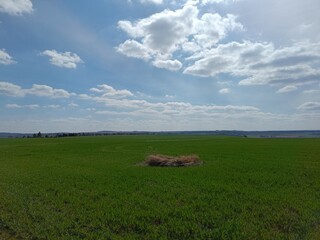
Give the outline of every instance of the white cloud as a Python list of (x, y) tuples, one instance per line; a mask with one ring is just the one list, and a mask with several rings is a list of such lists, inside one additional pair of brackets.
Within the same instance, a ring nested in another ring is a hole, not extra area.
[(182, 50), (186, 53), (188, 54), (189, 53), (193, 53), (197, 52), (201, 50), (201, 48), (198, 44), (193, 41), (193, 42), (188, 41), (188, 42), (183, 43), (181, 46)]
[(28, 89), (25, 90), (26, 95), (27, 94), (44, 97), (57, 98), (68, 98), (72, 95), (70, 93), (65, 90), (61, 89), (55, 89), (49, 86), (45, 85), (43, 85), (33, 84), (32, 88)]
[(147, 3), (162, 4), (163, 2), (163, 0), (140, 0), (141, 3)]
[(310, 89), (308, 90), (304, 90), (303, 93), (308, 94), (320, 93), (320, 90), (316, 89)]
[(298, 108), (299, 110), (308, 111), (319, 111), (320, 109), (320, 102), (308, 102), (301, 104)]
[(6, 104), (6, 108), (11, 109), (16, 109), (23, 108), (34, 109), (39, 108), (39, 105), (37, 104), (26, 105), (10, 104)]
[(59, 105), (52, 104), (50, 105), (44, 106), (44, 108), (48, 108), (55, 109), (62, 107)]
[(71, 103), (67, 105), (72, 108), (79, 107), (79, 105), (75, 103)]
[(0, 82), (0, 94), (10, 96), (17, 97), (21, 97), (25, 96), (25, 92), (20, 86), (7, 82)]
[(110, 86), (106, 84), (101, 84), (103, 85), (98, 85), (98, 88), (91, 88), (90, 91), (103, 94), (102, 95), (102, 97), (111, 98), (124, 98), (134, 96), (134, 94), (128, 90), (124, 89), (120, 90), (117, 90)]
[(3, 12), (7, 13), (11, 15), (21, 15), (24, 13), (31, 13), (33, 10), (33, 6), (31, 0), (0, 0), (0, 12)]
[(221, 39), (225, 38), (228, 32), (236, 30), (243, 30), (243, 26), (236, 21), (236, 16), (229, 14), (225, 17), (223, 17), (216, 13), (212, 14), (210, 13), (206, 13), (197, 21), (195, 21), (195, 28), (196, 32), (193, 36), (196, 43), (202, 47), (209, 48), (213, 46), (218, 43)]
[[(96, 114), (81, 118), (63, 118), (54, 120), (50, 119), (43, 123), (43, 127), (55, 127), (55, 131), (62, 128), (69, 130), (82, 131), (84, 122), (86, 127), (84, 130), (99, 130), (103, 129), (126, 130), (138, 129), (145, 130), (188, 130), (233, 129), (261, 129), (262, 124), (264, 129), (293, 129), (304, 124), (308, 123), (308, 129), (318, 126), (320, 102), (307, 102), (297, 108), (303, 112), (299, 114), (275, 114), (263, 112), (258, 108), (254, 106), (240, 105), (221, 105), (207, 104), (199, 105), (186, 102), (173, 101), (163, 102), (141, 100), (131, 95), (129, 90), (117, 90), (108, 85), (99, 85), (98, 87), (90, 89), (91, 94), (73, 94), (83, 101), (94, 101), (97, 107), (84, 109)], [(18, 109), (26, 108), (35, 109), (39, 107), (37, 104), (29, 105), (7, 104), (6, 108)], [(30, 126), (35, 123), (38, 130), (41, 122), (33, 118), (34, 123), (29, 122), (24, 127)], [(34, 93), (28, 89), (23, 89), (25, 94)], [(7, 123), (3, 125), (1, 121), (0, 127), (10, 127)], [(52, 108), (57, 108), (61, 106), (58, 105), (52, 105)], [(49, 105), (42, 108), (50, 108), (51, 106)], [(23, 126), (18, 124), (19, 128)]]
[(221, 86), (229, 86), (233, 85), (232, 81), (228, 80), (225, 80), (221, 81), (217, 81), (217, 83)]
[(11, 109), (21, 108), (21, 106), (17, 104), (6, 104), (6, 106), (4, 107)]
[(200, 16), (197, 2), (188, 2), (181, 8), (173, 11), (167, 9), (161, 12), (152, 15), (146, 18), (132, 22), (125, 20), (118, 22), (118, 27), (128, 34), (132, 38), (119, 45), (117, 49), (120, 53), (130, 57), (140, 58), (146, 60), (152, 60), (153, 65), (157, 67), (164, 68), (175, 71), (181, 68), (182, 64), (180, 59), (171, 60), (172, 56), (175, 52), (187, 53), (198, 51), (203, 48), (209, 48), (216, 45), (218, 42), (226, 37), (228, 32), (238, 30), (242, 30), (243, 26), (236, 20), (236, 15), (228, 14), (224, 17), (216, 13), (206, 13)]
[(227, 94), (230, 93), (230, 89), (228, 88), (222, 88), (224, 89), (220, 89), (219, 92), (219, 93), (223, 94)]
[[(163, 103), (159, 102), (157, 103), (153, 103), (142, 100), (119, 100), (112, 102), (105, 99), (103, 100), (95, 98), (91, 99), (103, 104), (104, 102), (107, 107), (116, 107), (119, 109), (126, 109), (126, 111), (115, 111), (122, 114), (125, 114), (151, 114), (158, 114), (164, 116), (191, 116), (195, 114), (199, 116), (213, 116), (217, 114), (238, 114), (248, 112), (257, 112), (260, 110), (258, 108), (251, 106), (246, 106), (228, 105), (224, 106), (216, 105), (193, 105), (189, 103), (185, 102), (167, 102)], [(106, 113), (110, 113), (110, 109), (106, 111), (98, 111), (99, 114)]]
[(215, 3), (219, 3), (217, 4), (221, 3), (225, 3), (232, 2), (241, 1), (239, 0), (203, 0), (201, 1), (202, 5), (212, 4)]
[(318, 129), (319, 125), (319, 120), (320, 114), (315, 112), (305, 112), (298, 114), (291, 115), (263, 113), (259, 112), (251, 112), (235, 114), (218, 114), (209, 116), (197, 115), (188, 116), (188, 118), (162, 115), (156, 114), (146, 114), (141, 117), (135, 113), (125, 115), (121, 115), (111, 110), (109, 114), (102, 115), (98, 114), (91, 117), (63, 117), (56, 119), (51, 117), (42, 119), (39, 117), (22, 121), (19, 119), (14, 119), (11, 121), (5, 121), (0, 119), (0, 131), (19, 132), (51, 132), (79, 132), (109, 130), (121, 131), (138, 130), (151, 131), (182, 130), (230, 130), (234, 129), (253, 130), (262, 130), (261, 125), (266, 130), (294, 130), (303, 128), (307, 130)]
[(55, 98), (69, 98), (72, 94), (62, 89), (55, 89), (51, 87), (46, 85), (42, 85), (34, 84), (33, 83), (32, 88), (26, 89), (24, 89), (17, 85), (11, 83), (5, 82), (0, 82), (0, 94), (15, 97), (23, 97), (27, 95), (32, 95), (44, 97)]
[(195, 54), (188, 59), (191, 60), (196, 60), (195, 62), (184, 70), (184, 73), (193, 75), (198, 76), (206, 77), (215, 76), (220, 73), (234, 73), (236, 70), (238, 74), (242, 74), (246, 68), (248, 63), (256, 63), (265, 51), (270, 52), (269, 48), (273, 46), (268, 44), (254, 43), (246, 41), (242, 43), (232, 42), (224, 44), (220, 44), (216, 47), (209, 50), (203, 51)]
[[(238, 22), (236, 15), (228, 14), (223, 16), (218, 13), (212, 13), (202, 10), (209, 4), (238, 2), (237, 6), (247, 7), (247, 1), (227, 0), (189, 0), (175, 10), (165, 10), (145, 18), (134, 21), (119, 21), (118, 26), (132, 38), (119, 45), (118, 51), (127, 56), (148, 60), (156, 67), (176, 71), (185, 67), (183, 73), (203, 77), (219, 77), (219, 74), (229, 74), (231, 78), (236, 77), (239, 81), (239, 85), (266, 85), (275, 86), (279, 89), (277, 93), (282, 93), (292, 91), (299, 86), (319, 81), (320, 77), (320, 42), (311, 37), (312, 40), (298, 40), (279, 45), (269, 42), (246, 40), (221, 43), (231, 32), (244, 30), (244, 26)], [(319, 25), (314, 21), (306, 21), (299, 23), (298, 28), (308, 32)], [(301, 4), (295, 4), (294, 9), (298, 9)], [(263, 6), (271, 5), (263, 0)], [(179, 6), (178, 2), (174, 1), (175, 6)], [(241, 20), (248, 20), (241, 15)], [(318, 19), (314, 15), (311, 19)], [(286, 5), (281, 2), (281, 6)], [(300, 12), (307, 9), (303, 8)], [(243, 13), (241, 11), (233, 11)]]
[(118, 52), (123, 54), (129, 57), (139, 58), (142, 59), (147, 60), (151, 58), (150, 52), (145, 46), (138, 42), (134, 40), (128, 40), (123, 43), (119, 45), (116, 49)]
[(59, 67), (70, 68), (77, 68), (77, 64), (82, 63), (83, 63), (82, 59), (75, 53), (68, 52), (60, 53), (55, 50), (46, 50), (42, 52), (41, 55), (45, 55), (50, 57), (50, 63)]
[(23, 106), (30, 109), (34, 109), (39, 108), (39, 105), (38, 104), (34, 104), (30, 105), (25, 105)]
[(197, 17), (198, 13), (198, 9), (194, 6), (187, 6), (182, 9), (179, 9), (175, 11), (165, 10), (162, 12), (154, 14), (147, 18), (142, 19), (133, 23), (126, 21), (119, 21), (118, 25), (121, 29), (129, 34), (129, 36), (136, 38), (142, 38), (142, 42), (145, 47), (162, 55), (170, 54), (178, 48), (178, 45), (186, 41), (186, 37), (193, 31), (193, 27), (194, 21)]
[(6, 49), (2, 49), (2, 51), (0, 48), (0, 64), (8, 65), (16, 63), (16, 61), (14, 61), (12, 57), (4, 50)]
[[(96, 88), (91, 88), (90, 91), (94, 93), (90, 95), (86, 94), (76, 94), (81, 100), (92, 101), (103, 106), (103, 108), (99, 107), (95, 114), (111, 116), (125, 116), (132, 120), (136, 118), (143, 119), (163, 119), (166, 121), (173, 118), (181, 120), (182, 119), (198, 117), (199, 118), (221, 117), (236, 116), (240, 117), (251, 116), (250, 114), (257, 114), (261, 111), (256, 106), (236, 105), (196, 105), (186, 102), (175, 102), (171, 101), (165, 102), (151, 102), (146, 100), (136, 99), (136, 96), (132, 96), (129, 94), (125, 94), (128, 96), (118, 97), (113, 97), (119, 94), (105, 94), (107, 92), (122, 91), (120, 90), (115, 90), (110, 86), (105, 86), (101, 85)], [(168, 95), (165, 97), (169, 99), (173, 97)], [(108, 91), (104, 90), (108, 88)]]
[(313, 43), (305, 41), (301, 42), (297, 42), (290, 46), (277, 48), (271, 43), (258, 43), (249, 41), (245, 41), (241, 43), (237, 42), (232, 42), (224, 44), (220, 44), (216, 47), (209, 50), (194, 54), (189, 60), (197, 60), (183, 71), (184, 73), (204, 77), (213, 77), (221, 73), (225, 73), (244, 78), (238, 83), (241, 85), (261, 85), (272, 84), (297, 85), (306, 84), (314, 81), (318, 81), (320, 76), (320, 43)]
[(152, 64), (157, 67), (160, 68), (169, 69), (167, 70), (173, 71), (177, 71), (181, 69), (182, 65), (182, 63), (180, 61), (176, 60), (154, 60)]
[[(114, 90), (111, 86), (105, 85), (100, 85), (99, 88), (91, 88), (90, 90), (98, 95), (77, 94), (81, 99), (86, 100), (94, 101), (101, 104), (105, 105), (109, 110), (103, 110), (103, 113), (110, 113), (110, 109), (114, 109), (115, 108), (123, 114), (131, 114), (133, 113), (138, 115), (141, 114), (159, 114), (165, 116), (170, 116), (174, 115), (179, 116), (183, 116), (195, 114), (204, 115), (210, 115), (214, 114), (225, 113), (254, 112), (259, 111), (258, 107), (250, 106), (246, 106), (228, 105), (224, 106), (214, 105), (194, 105), (190, 103), (186, 102), (150, 102), (145, 100), (129, 99), (130, 94), (123, 95), (123, 98), (115, 98), (114, 96), (118, 95), (120, 90)], [(102, 114), (101, 109), (97, 113)], [(112, 93), (107, 95), (106, 92)]]
[(278, 90), (277, 93), (285, 93), (294, 91), (298, 89), (298, 87), (294, 85), (288, 85)]

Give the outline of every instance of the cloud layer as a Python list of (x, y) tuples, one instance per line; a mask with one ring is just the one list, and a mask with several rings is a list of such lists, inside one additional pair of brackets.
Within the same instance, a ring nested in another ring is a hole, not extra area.
[(49, 86), (45, 85), (43, 85), (33, 84), (31, 88), (27, 89), (24, 89), (17, 85), (7, 82), (0, 82), (0, 94), (13, 97), (23, 97), (27, 95), (32, 95), (41, 97), (58, 98), (69, 98), (72, 94), (65, 90), (61, 89), (55, 89)]
[[(197, 60), (193, 64), (185, 69), (183, 73), (204, 77), (214, 77), (221, 73), (225, 73), (244, 78), (238, 83), (242, 85), (291, 84), (292, 87), (296, 84), (303, 84), (318, 80), (320, 76), (320, 43), (311, 43), (306, 41), (302, 42), (297, 42), (290, 46), (276, 49), (272, 43), (257, 43), (249, 41), (241, 42), (232, 42), (225, 44), (221, 44), (217, 47), (190, 57)], [(293, 90), (294, 86), (289, 89)]]
[(39, 105), (37, 104), (26, 105), (10, 104), (6, 104), (6, 106), (5, 107), (9, 109), (18, 109), (22, 108), (33, 109), (39, 108)]
[(134, 21), (123, 20), (118, 22), (118, 27), (128, 34), (131, 38), (122, 43), (116, 48), (118, 52), (127, 56), (141, 59), (151, 62), (153, 66), (173, 71), (183, 70), (183, 73), (195, 76), (214, 78), (226, 73), (231, 77), (238, 77), (240, 86), (263, 85), (278, 86), (278, 94), (297, 90), (300, 86), (320, 81), (320, 43), (304, 40), (295, 41), (283, 46), (276, 46), (271, 42), (247, 40), (235, 41), (225, 41), (230, 33), (245, 31), (244, 26), (237, 20), (237, 16), (230, 14), (223, 16), (217, 13), (203, 13), (199, 10), (206, 4), (228, 2), (221, 0), (205, 0), (203, 1), (187, 1), (184, 6), (175, 10), (165, 10), (145, 18)]
[[(12, 97), (26, 97), (30, 96), (47, 97), (52, 103), (42, 106), (38, 103), (21, 105), (22, 104), (12, 103), (6, 104), (5, 107), (14, 111), (20, 109), (30, 109), (37, 111), (42, 109), (49, 108), (53, 111), (61, 111), (61, 109), (86, 113), (90, 112), (90, 115), (85, 115), (85, 117), (66, 117), (59, 119), (49, 119), (50, 125), (54, 127), (62, 126), (79, 131), (83, 126), (92, 127), (91, 130), (100, 130), (108, 126), (108, 129), (121, 130), (137, 129), (144, 130), (177, 130), (196, 129), (200, 130), (221, 129), (259, 129), (259, 124), (264, 123), (266, 129), (280, 129), (282, 128), (291, 129), (290, 124), (301, 124), (307, 120), (311, 128), (316, 125), (317, 119), (319, 119), (320, 102), (306, 102), (300, 105), (296, 108), (302, 112), (298, 114), (275, 114), (263, 111), (256, 106), (238, 105), (193, 104), (188, 102), (178, 101), (166, 101), (166, 97), (161, 101), (149, 101), (141, 98), (141, 94), (135, 94), (126, 89), (118, 89), (106, 84), (102, 84), (90, 89), (85, 93), (70, 93), (63, 89), (56, 89), (50, 86), (34, 84), (31, 88), (24, 89), (18, 85), (6, 82), (0, 82), (0, 94)], [(66, 102), (64, 107), (57, 103), (58, 98), (66, 98)], [(222, 89), (221, 93), (227, 93), (227, 89)], [(38, 128), (41, 121), (36, 122)], [(95, 106), (95, 108), (83, 106)], [(32, 126), (33, 122), (27, 122)], [(67, 100), (72, 96), (71, 101)], [(278, 124), (279, 122), (285, 125)]]

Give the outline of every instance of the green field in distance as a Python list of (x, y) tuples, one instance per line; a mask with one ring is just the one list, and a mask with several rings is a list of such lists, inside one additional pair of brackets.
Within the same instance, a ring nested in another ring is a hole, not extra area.
[[(182, 136), (121, 136), (35, 139), (0, 139), (0, 239), (160, 239), (320, 239), (320, 139), (258, 139), (230, 137), (186, 135)], [(197, 154), (204, 163), (199, 166), (174, 168), (166, 167), (150, 167), (138, 165), (149, 155), (154, 153), (172, 155)]]

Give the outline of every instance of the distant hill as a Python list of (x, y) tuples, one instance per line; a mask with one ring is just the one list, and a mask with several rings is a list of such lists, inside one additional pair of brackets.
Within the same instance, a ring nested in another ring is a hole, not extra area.
[[(283, 131), (248, 131), (226, 130), (219, 130), (215, 131), (153, 131), (108, 131), (88, 132), (68, 133), (70, 132), (48, 133), (42, 133), (40, 137), (64, 137), (87, 136), (92, 136), (115, 135), (188, 135), (213, 135), (236, 136), (240, 137), (261, 138), (320, 138), (320, 130), (315, 130)], [(0, 138), (32, 138), (36, 133), (16, 133), (0, 132)]]
[(32, 134), (26, 134), (18, 133), (14, 133), (0, 132), (0, 138), (18, 138), (22, 137), (26, 135), (28, 135), (32, 136)]

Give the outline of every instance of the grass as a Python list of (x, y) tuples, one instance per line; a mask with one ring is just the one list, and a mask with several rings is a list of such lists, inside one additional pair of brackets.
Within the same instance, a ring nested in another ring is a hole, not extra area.
[[(111, 136), (107, 137), (62, 138), (56, 139), (0, 139), (0, 238), (11, 239), (253, 239), (320, 239), (320, 139), (259, 139), (201, 136)], [(137, 166), (150, 154), (181, 155), (197, 154), (203, 162), (202, 165), (184, 168), (161, 168)]]

